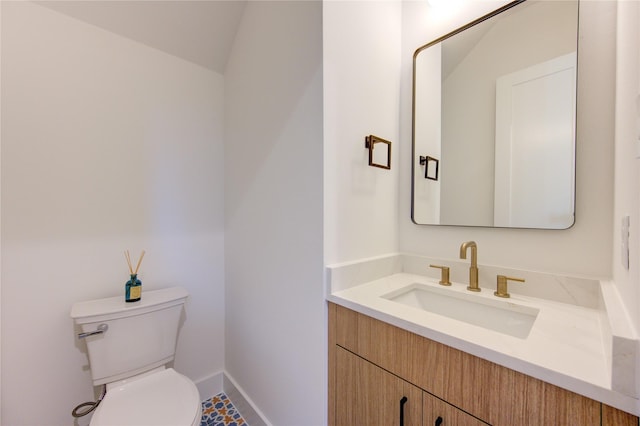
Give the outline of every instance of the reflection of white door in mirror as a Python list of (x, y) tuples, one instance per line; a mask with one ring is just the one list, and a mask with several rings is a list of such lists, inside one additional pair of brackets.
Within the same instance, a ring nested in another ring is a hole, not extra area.
[(574, 182), (575, 178), (573, 154), (575, 150), (575, 136), (576, 56), (574, 52), (498, 78), (496, 82), (496, 120), (494, 226), (507, 227), (527, 227), (562, 229), (570, 227), (574, 222)]

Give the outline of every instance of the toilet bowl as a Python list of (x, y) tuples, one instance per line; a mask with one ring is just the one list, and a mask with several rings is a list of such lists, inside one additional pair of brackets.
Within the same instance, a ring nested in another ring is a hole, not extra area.
[(89, 426), (174, 426), (178, 425), (193, 426), (201, 425), (202, 407), (198, 391), (193, 382), (173, 369), (169, 368), (107, 385), (107, 391), (105, 397), (95, 411)]
[(183, 310), (188, 294), (182, 287), (145, 292), (140, 302), (126, 303), (123, 296), (75, 303), (71, 311), (71, 316), (82, 331), (77, 337), (86, 342), (92, 378), (94, 386), (106, 385), (106, 394), (91, 416), (90, 426), (195, 426), (201, 423), (202, 409), (201, 400), (196, 386), (191, 380), (166, 365), (174, 360), (178, 329), (184, 317)]

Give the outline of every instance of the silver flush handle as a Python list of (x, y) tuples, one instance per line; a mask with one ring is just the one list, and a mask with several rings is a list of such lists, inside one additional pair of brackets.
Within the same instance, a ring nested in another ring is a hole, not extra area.
[(79, 333), (77, 336), (80, 339), (85, 338), (89, 336), (105, 333), (108, 329), (108, 325), (103, 323), (98, 326), (96, 330), (88, 332)]

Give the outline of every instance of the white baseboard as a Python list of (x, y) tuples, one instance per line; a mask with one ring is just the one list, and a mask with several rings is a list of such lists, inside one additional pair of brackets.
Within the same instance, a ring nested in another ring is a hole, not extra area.
[(224, 392), (245, 420), (249, 426), (273, 426), (266, 419), (266, 418), (255, 405), (247, 395), (237, 384), (229, 374), (225, 372), (218, 372), (203, 378), (195, 382), (199, 392), (201, 400), (204, 401), (222, 392)]
[(195, 382), (199, 392), (201, 401), (204, 401), (219, 393), (223, 392), (223, 382), (224, 372), (218, 372), (203, 378)]
[(223, 385), (224, 391), (245, 420), (249, 426), (272, 426), (270, 422), (267, 421), (266, 417), (255, 405), (243, 390), (237, 384), (229, 374), (225, 372), (224, 374)]

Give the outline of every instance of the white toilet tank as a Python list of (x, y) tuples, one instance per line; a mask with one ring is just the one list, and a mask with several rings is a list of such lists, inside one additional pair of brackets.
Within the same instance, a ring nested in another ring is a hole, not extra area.
[(94, 386), (124, 379), (163, 365), (174, 359), (178, 329), (185, 301), (189, 293), (180, 286), (166, 289), (143, 292), (141, 302), (126, 303), (123, 296), (80, 302), (73, 305), (70, 315), (81, 328), (82, 332), (91, 332), (107, 326), (106, 331), (85, 337)]

